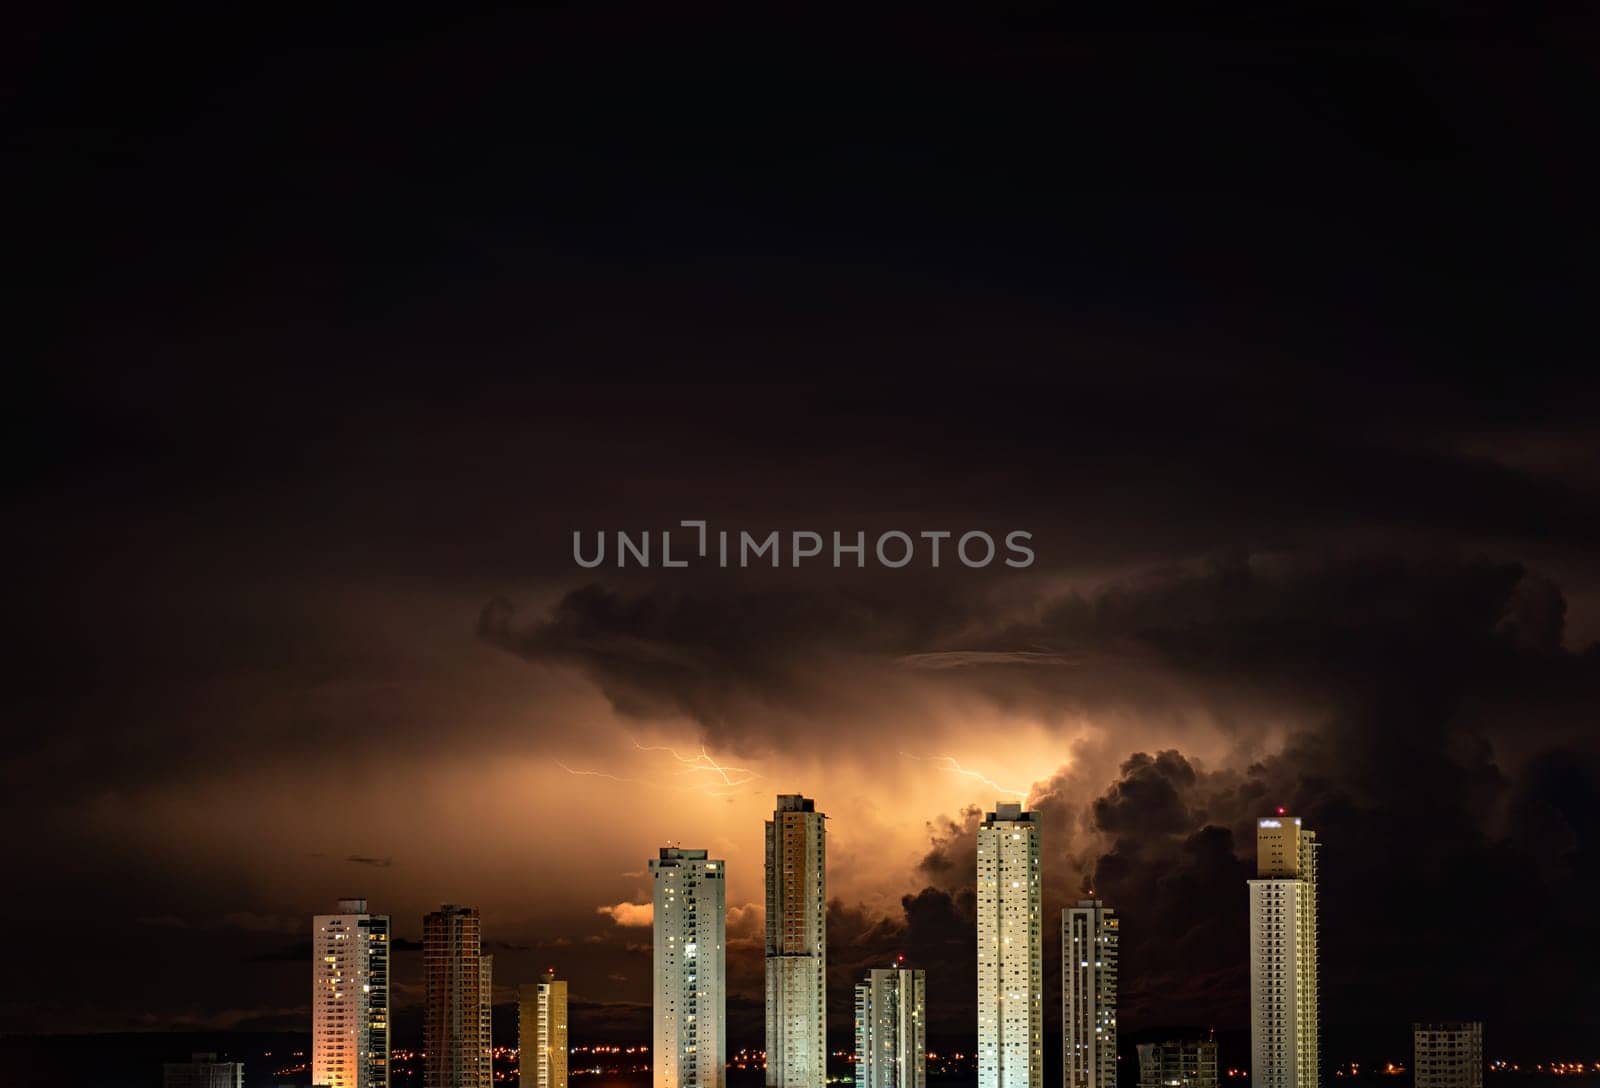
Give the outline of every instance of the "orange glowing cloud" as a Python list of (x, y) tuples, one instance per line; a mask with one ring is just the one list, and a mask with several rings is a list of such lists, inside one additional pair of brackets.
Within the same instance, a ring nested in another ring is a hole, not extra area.
[(615, 904), (598, 906), (596, 913), (610, 918), (616, 925), (626, 927), (649, 927), (653, 921), (653, 903), (633, 903), (624, 901)]

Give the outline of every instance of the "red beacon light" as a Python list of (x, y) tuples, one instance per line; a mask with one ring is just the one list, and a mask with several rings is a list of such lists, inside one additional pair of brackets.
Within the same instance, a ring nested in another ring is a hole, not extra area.
[(1286, 809), (1282, 806), (1278, 806), (1276, 810), (1277, 815), (1282, 816), (1286, 815)]

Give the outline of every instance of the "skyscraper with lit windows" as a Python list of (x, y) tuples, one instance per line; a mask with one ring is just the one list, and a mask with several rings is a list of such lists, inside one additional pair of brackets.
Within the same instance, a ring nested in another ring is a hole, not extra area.
[(825, 815), (816, 811), (814, 801), (799, 795), (779, 795), (772, 819), (766, 822), (766, 1084), (772, 1088), (822, 1088), (826, 1078), (826, 888)]
[(854, 1082), (857, 1088), (926, 1088), (926, 1049), (925, 971), (906, 968), (898, 960), (894, 967), (872, 970), (855, 986), (855, 1061)]
[(1249, 882), (1251, 971), (1252, 1088), (1317, 1088), (1320, 1077), (1320, 1025), (1317, 892), (1319, 842), (1299, 818), (1283, 814), (1257, 820), (1257, 878)]
[(1043, 1088), (1042, 948), (1039, 813), (1023, 811), (1019, 804), (1000, 804), (986, 818), (977, 832), (978, 1088)]
[(1117, 1077), (1117, 1010), (1119, 922), (1115, 912), (1097, 899), (1085, 899), (1062, 911), (1063, 1047), (1066, 1088), (1115, 1088)]
[(649, 865), (653, 891), (653, 1088), (723, 1088), (726, 1076), (725, 891), (725, 863), (708, 858), (707, 851), (662, 848)]
[(388, 916), (369, 914), (365, 899), (343, 899), (338, 902), (338, 913), (314, 916), (312, 928), (313, 972), (311, 1083), (332, 1088), (388, 1088), (390, 1058), (389, 1017), (390, 920)]

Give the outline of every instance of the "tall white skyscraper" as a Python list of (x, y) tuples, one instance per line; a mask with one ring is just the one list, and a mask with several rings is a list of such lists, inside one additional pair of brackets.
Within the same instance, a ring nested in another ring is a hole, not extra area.
[(369, 915), (365, 899), (343, 899), (338, 902), (338, 913), (313, 917), (313, 978), (311, 1083), (332, 1088), (387, 1088), (390, 1082), (389, 999), (390, 921), (387, 915)]
[(1251, 969), (1252, 1079), (1254, 1088), (1319, 1088), (1319, 1021), (1317, 883), (1319, 846), (1312, 831), (1303, 828), (1300, 818), (1281, 815), (1257, 820), (1257, 879), (1249, 881)]
[(725, 864), (708, 858), (707, 851), (663, 848), (649, 864), (653, 887), (653, 1088), (721, 1088), (725, 1084), (726, 1050), (725, 922), (726, 909)]
[(857, 1088), (926, 1088), (926, 1050), (925, 971), (906, 968), (898, 964), (892, 968), (872, 970), (855, 988), (855, 1013), (856, 1061), (854, 1081)]
[(1062, 911), (1063, 1047), (1066, 1088), (1115, 1088), (1117, 1079), (1117, 1006), (1119, 921), (1115, 912), (1099, 900), (1085, 899)]
[(766, 823), (766, 1084), (775, 1088), (822, 1088), (826, 1077), (825, 945), (826, 941), (825, 816), (815, 811), (814, 801), (799, 795), (779, 795), (772, 819)]
[(978, 829), (977, 844), (978, 1064), (979, 1088), (1043, 1088), (1042, 949), (1039, 813), (1023, 812), (1019, 804), (999, 804)]

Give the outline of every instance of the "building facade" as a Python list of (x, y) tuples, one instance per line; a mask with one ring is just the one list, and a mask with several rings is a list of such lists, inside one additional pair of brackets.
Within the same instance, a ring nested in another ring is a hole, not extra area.
[(722, 1088), (726, 1080), (725, 863), (708, 857), (707, 851), (663, 848), (649, 866), (653, 890), (653, 1088)]
[(1318, 1088), (1320, 1077), (1320, 1023), (1317, 892), (1319, 843), (1298, 817), (1281, 815), (1257, 821), (1257, 879), (1249, 881), (1251, 970), (1252, 1081), (1255, 1088)]
[(424, 1029), (424, 1088), (492, 1088), (492, 1046), (489, 997), (492, 983), (492, 958), (482, 955), (481, 924), (478, 910), (447, 904), (424, 918), (424, 964), (425, 986)]
[(1216, 1041), (1209, 1040), (1183, 1040), (1140, 1044), (1137, 1049), (1139, 1064), (1139, 1088), (1219, 1088), (1218, 1051)]
[(1117, 1088), (1117, 1009), (1119, 920), (1115, 912), (1099, 900), (1085, 899), (1062, 911), (1063, 1049), (1066, 1088)]
[(540, 982), (519, 987), (518, 1021), (519, 1081), (523, 1088), (568, 1088), (567, 982), (556, 978), (554, 967), (548, 969)]
[(1018, 804), (1001, 804), (987, 816), (977, 832), (978, 1088), (1043, 1088), (1042, 942), (1039, 813), (1023, 811)]
[(822, 1088), (826, 1078), (826, 890), (825, 815), (816, 811), (813, 800), (798, 795), (779, 795), (772, 820), (766, 822), (766, 976), (766, 1084), (775, 1088)]
[(336, 913), (314, 916), (312, 928), (313, 969), (311, 1083), (329, 1088), (388, 1088), (390, 1081), (389, 983), (390, 960), (390, 921), (388, 916), (369, 914), (365, 899), (341, 899)]
[(893, 968), (871, 970), (855, 987), (855, 1063), (854, 1082), (857, 1088), (926, 1088), (926, 1060), (927, 1054), (924, 970), (908, 969), (898, 964)]
[(1485, 1071), (1482, 1022), (1437, 1022), (1414, 1024), (1413, 1088), (1483, 1088)]
[(194, 1053), (189, 1061), (163, 1063), (163, 1088), (243, 1088), (243, 1063), (221, 1061), (216, 1053)]
[(490, 1088), (493, 1083), (492, 991), (493, 973), (493, 955), (481, 954), (480, 959), (479, 984), (479, 1012), (477, 1046), (481, 1081), (484, 1088)]

